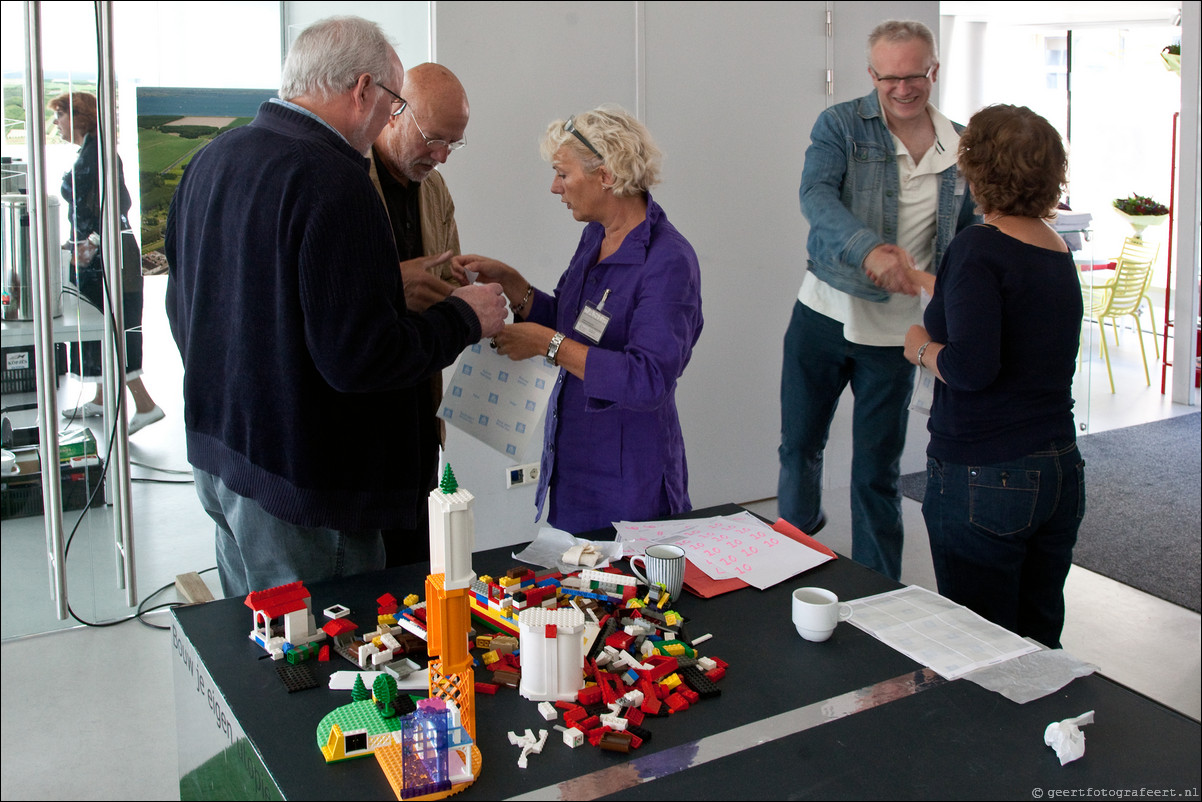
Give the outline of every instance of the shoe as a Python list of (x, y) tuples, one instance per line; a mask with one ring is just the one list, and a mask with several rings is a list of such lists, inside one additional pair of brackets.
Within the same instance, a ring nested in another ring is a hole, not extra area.
[(65, 419), (74, 420), (92, 417), (103, 417), (104, 413), (104, 409), (102, 405), (89, 401), (78, 407), (73, 409), (63, 411), (62, 416)]
[(145, 412), (135, 413), (128, 425), (128, 434), (131, 435), (145, 427), (161, 420), (165, 417), (164, 410), (156, 405), (152, 410)]
[(820, 510), (818, 521), (813, 526), (810, 530), (805, 533), (808, 535), (813, 536), (820, 532), (826, 525), (827, 519), (824, 511)]

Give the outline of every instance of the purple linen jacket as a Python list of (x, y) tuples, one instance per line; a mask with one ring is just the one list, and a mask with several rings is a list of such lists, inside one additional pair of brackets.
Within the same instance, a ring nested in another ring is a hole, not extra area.
[[(601, 262), (597, 260), (605, 229), (597, 222), (587, 224), (576, 252), (553, 295), (536, 291), (527, 320), (552, 327), (589, 347), (584, 381), (561, 370), (548, 406), (536, 504), (540, 518), (549, 490), (552, 502), (547, 521), (553, 526), (574, 533), (605, 527), (618, 520), (645, 520), (691, 510), (684, 442), (675, 401), (676, 383), (687, 365), (702, 328), (699, 264), (694, 249), (668, 220), (661, 207), (648, 195), (647, 218), (627, 235), (617, 252)], [(587, 301), (598, 307), (604, 298), (603, 312), (611, 317), (598, 344), (573, 329)]]

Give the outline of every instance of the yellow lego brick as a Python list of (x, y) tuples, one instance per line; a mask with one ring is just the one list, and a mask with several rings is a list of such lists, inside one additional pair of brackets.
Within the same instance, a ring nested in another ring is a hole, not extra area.
[(408, 594), (403, 600), (403, 605), (407, 607), (411, 607), (419, 603), (422, 599), (416, 594)]
[(394, 615), (388, 614), (383, 615), (378, 615), (377, 620), (378, 624), (389, 627), (396, 626), (397, 620)]
[(482, 661), (486, 666), (496, 662), (501, 658), (496, 650), (491, 650), (483, 654)]
[(674, 689), (682, 683), (682, 681), (678, 674), (672, 673), (660, 681), (660, 684), (670, 689)]
[(493, 635), (484, 634), (476, 636), (475, 645), (478, 648), (489, 649), (491, 645)]

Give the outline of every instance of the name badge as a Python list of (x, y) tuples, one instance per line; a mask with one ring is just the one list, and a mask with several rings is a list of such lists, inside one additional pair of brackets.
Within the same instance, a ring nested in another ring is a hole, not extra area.
[(602, 310), (610, 291), (607, 289), (603, 295), (600, 303), (595, 305), (587, 301), (572, 329), (595, 343), (599, 343), (610, 320), (610, 316)]

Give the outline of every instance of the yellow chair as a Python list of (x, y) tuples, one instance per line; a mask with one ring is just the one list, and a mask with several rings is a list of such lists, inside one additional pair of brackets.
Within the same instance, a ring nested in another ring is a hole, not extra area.
[[(1106, 364), (1112, 394), (1115, 389), (1104, 326), (1105, 320), (1110, 319), (1118, 345), (1118, 329), (1116, 319), (1121, 316), (1131, 316), (1135, 321), (1135, 329), (1139, 342), (1147, 383), (1150, 387), (1150, 379), (1139, 316), (1143, 304), (1146, 299), (1151, 316), (1152, 303), (1147, 294), (1159, 246), (1146, 244), (1140, 238), (1128, 237), (1125, 241), (1121, 254), (1117, 261), (1114, 276), (1104, 283), (1091, 287), (1083, 286), (1085, 309), (1098, 322), (1101, 341), (1101, 352)], [(1159, 358), (1159, 348), (1155, 341), (1155, 323), (1153, 315), (1152, 320), (1154, 345)]]

